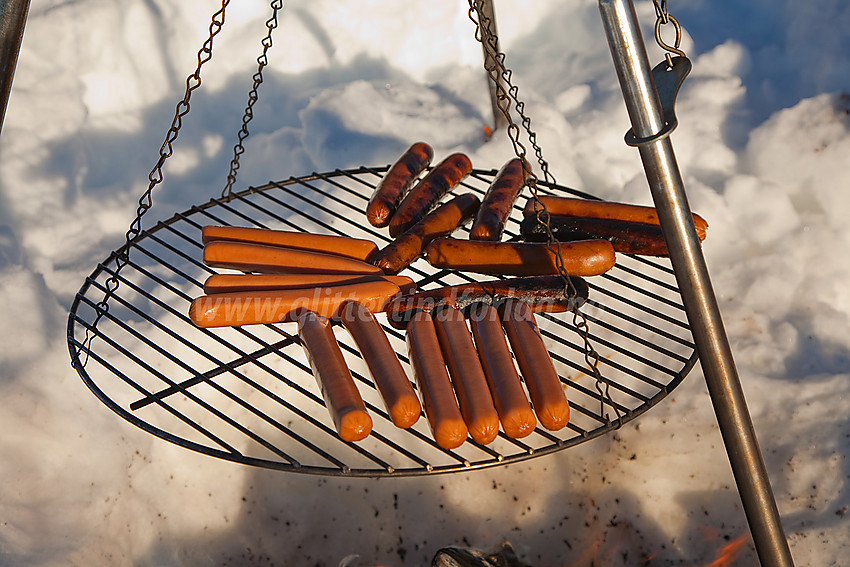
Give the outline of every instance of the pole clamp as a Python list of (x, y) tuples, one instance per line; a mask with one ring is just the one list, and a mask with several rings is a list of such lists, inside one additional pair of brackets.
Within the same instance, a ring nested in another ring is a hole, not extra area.
[(678, 56), (672, 58), (672, 65), (668, 65), (666, 60), (658, 64), (651, 72), (659, 99), (664, 121), (664, 127), (656, 134), (641, 138), (635, 135), (633, 129), (629, 129), (625, 136), (625, 143), (630, 146), (637, 147), (655, 142), (668, 137), (677, 127), (678, 123), (675, 111), (675, 103), (680, 88), (693, 67), (688, 57)]

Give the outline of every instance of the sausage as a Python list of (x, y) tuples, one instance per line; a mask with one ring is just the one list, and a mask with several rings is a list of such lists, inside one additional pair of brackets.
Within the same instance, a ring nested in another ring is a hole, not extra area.
[(429, 313), (422, 312), (415, 315), (406, 329), (406, 339), (411, 367), (422, 398), (425, 413), (435, 441), (441, 447), (448, 450), (456, 448), (463, 444), (468, 435), (468, 430), (461, 414), (441, 352), (433, 321)]
[[(578, 240), (603, 238), (611, 242), (615, 252), (655, 256), (668, 256), (668, 249), (660, 225), (619, 220), (564, 216), (551, 216), (548, 223), (556, 240), (563, 242)], [(520, 224), (520, 238), (525, 241), (534, 242), (545, 242), (549, 238), (545, 228), (537, 221), (536, 217), (525, 217)]]
[(314, 234), (303, 232), (243, 227), (221, 226), (204, 226), (202, 230), (202, 243), (207, 244), (214, 241), (226, 241), (270, 245), (331, 254), (366, 261), (377, 251), (377, 244), (369, 240), (335, 235)]
[(375, 254), (372, 262), (385, 272), (391, 274), (395, 274), (402, 270), (423, 253), (425, 248), (434, 238), (447, 235), (451, 233), (474, 215), (480, 204), (479, 198), (470, 192), (459, 196), (443, 204), (420, 220), (408, 230), (397, 237), (388, 245)]
[(375, 188), (366, 208), (366, 214), (368, 222), (379, 229), (388, 225), (400, 201), (408, 191), (419, 174), (429, 166), (433, 157), (433, 148), (424, 142), (418, 142), (410, 146), (388, 170)]
[(534, 411), (541, 425), (549, 430), (556, 431), (566, 426), (570, 417), (570, 407), (547, 348), (543, 341), (533, 313), (527, 304), (520, 301), (509, 300), (500, 305), (498, 309), (502, 325), (510, 344), (530, 396)]
[(464, 310), (477, 303), (497, 304), (503, 300), (512, 298), (524, 301), (534, 312), (565, 312), (581, 306), (588, 299), (588, 286), (585, 280), (576, 276), (570, 276), (571, 287), (566, 289), (561, 276), (536, 276), (475, 282), (442, 287), (407, 295), (401, 295), (393, 299), (387, 307), (387, 316), (391, 325), (400, 329), (405, 327), (407, 323), (416, 312), (423, 311), (430, 312), (439, 307), (444, 305)]
[(499, 427), (499, 418), (474, 344), (463, 313), (455, 307), (445, 307), (438, 310), (432, 315), (439, 340), (440, 348), (449, 371), (461, 412), (471, 437), (476, 442), (483, 445), (491, 443), (498, 435)]
[[(446, 237), (442, 237), (431, 241), (426, 250), (426, 258), (434, 267), (493, 275), (533, 276), (559, 273), (555, 252), (545, 243), (509, 242), (498, 242), (463, 240)], [(600, 275), (613, 267), (616, 259), (612, 243), (603, 239), (593, 239), (560, 244), (560, 252), (566, 272), (571, 275), (582, 276)]]
[(207, 278), (204, 284), (204, 293), (208, 294), (244, 291), (264, 291), (294, 289), (306, 289), (318, 287), (328, 287), (381, 280), (390, 281), (398, 286), (402, 293), (409, 293), (415, 290), (416, 285), (412, 278), (405, 276), (382, 276), (347, 274), (213, 274)]
[(463, 180), (472, 170), (471, 160), (464, 154), (456, 153), (449, 156), (436, 166), (408, 192), (399, 205), (389, 224), (390, 236), (395, 237), (407, 230), (427, 214), (444, 195)]
[(207, 266), (239, 270), (246, 272), (318, 274), (364, 274), (382, 275), (381, 270), (375, 266), (363, 261), (325, 253), (258, 244), (222, 241), (213, 241), (205, 245), (203, 253), (203, 261)]
[(327, 318), (338, 317), (341, 306), (347, 301), (357, 301), (373, 312), (383, 311), (393, 296), (397, 295), (400, 291), (399, 287), (390, 281), (382, 280), (321, 288), (265, 291), (250, 291), (205, 295), (192, 300), (189, 311), (189, 317), (195, 325), (204, 328), (258, 324), (269, 324), (295, 321), (300, 313), (307, 309)]
[[(554, 196), (544, 196), (540, 195), (539, 200), (549, 214), (553, 216), (573, 216), (628, 221), (648, 224), (661, 225), (654, 207), (613, 202)], [(701, 241), (705, 239), (708, 225), (707, 221), (696, 213), (692, 213), (697, 235)], [(535, 200), (530, 197), (525, 206), (523, 212), (524, 216), (535, 216)]]
[(353, 301), (344, 303), (340, 316), (343, 325), (352, 336), (367, 366), (381, 396), (391, 420), (397, 427), (405, 429), (410, 427), (418, 421), (421, 413), (421, 405), (385, 332), (369, 310), (361, 304)]
[(503, 165), (491, 183), (483, 199), (475, 220), (471, 228), (469, 238), (477, 240), (499, 241), (506, 221), (510, 214), (512, 208), (525, 184), (525, 170), (523, 162), (520, 158), (514, 158)]
[(469, 319), (479, 357), (505, 434), (512, 438), (522, 438), (532, 433), (537, 424), (534, 412), (525, 393), (513, 362), (499, 319), (498, 311), (492, 305), (478, 304), (470, 311)]
[(329, 321), (325, 318), (308, 310), (298, 318), (298, 330), (300, 339), (311, 368), (335, 427), (341, 439), (351, 442), (359, 441), (371, 434), (372, 422), (339, 347)]

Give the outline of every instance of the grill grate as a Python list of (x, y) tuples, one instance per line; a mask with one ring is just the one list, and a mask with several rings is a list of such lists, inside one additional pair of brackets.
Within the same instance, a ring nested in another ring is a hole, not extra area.
[[(410, 430), (400, 430), (391, 424), (363, 361), (345, 330), (335, 324), (336, 335), (374, 421), (373, 433), (364, 441), (348, 444), (337, 437), (292, 324), (213, 329), (198, 329), (187, 317), (189, 302), (202, 293), (203, 280), (214, 271), (202, 263), (201, 227), (210, 224), (250, 226), (351, 236), (370, 239), (382, 246), (390, 237), (367, 224), (362, 210), (386, 168), (363, 168), (298, 177), (250, 189), (193, 207), (142, 232), (131, 244), (128, 263), (118, 274), (119, 287), (109, 299), (109, 311), (97, 318), (97, 303), (103, 299), (118, 251), (99, 264), (80, 289), (69, 312), (68, 339), (73, 365), (92, 392), (115, 413), (151, 434), (201, 453), (244, 464), (312, 474), (366, 476), (434, 474), (506, 464), (562, 450), (609, 432), (654, 406), (679, 384), (698, 359), (669, 261), (620, 254), (614, 270), (589, 280), (590, 299), (583, 309), (591, 326), (590, 338), (601, 356), (602, 384), (586, 374), (582, 342), (569, 314), (539, 314), (539, 326), (567, 391), (573, 413), (570, 425), (556, 433), (540, 428), (520, 441), (501, 435), (485, 447), (469, 441), (456, 450), (445, 450), (434, 444), (424, 417)], [(421, 259), (406, 270), (425, 289), (475, 280), (477, 276), (433, 268)], [(496, 172), (476, 170), (454, 191), (469, 190), (482, 196)], [(387, 325), (385, 315), (378, 315), (409, 374), (403, 333)], [(540, 183), (540, 193), (588, 195), (559, 186)], [(505, 233), (508, 239), (518, 232), (520, 208), (516, 207)]]

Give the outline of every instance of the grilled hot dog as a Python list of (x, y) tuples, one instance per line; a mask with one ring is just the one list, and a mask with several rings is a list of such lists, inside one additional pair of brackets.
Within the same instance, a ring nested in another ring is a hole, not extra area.
[(499, 429), (499, 418), (474, 344), (463, 313), (455, 307), (445, 307), (432, 314), (441, 350), (450, 374), (462, 415), (473, 440), (480, 444), (489, 444), (497, 437)]
[[(535, 275), (558, 274), (556, 256), (546, 243), (495, 242), (462, 240), (446, 237), (434, 239), (427, 247), (426, 254), (428, 260), (434, 267), (494, 275), (531, 276)], [(613, 267), (616, 259), (612, 244), (606, 240), (598, 239), (564, 243), (560, 245), (560, 251), (566, 272), (571, 275), (582, 276), (590, 276), (602, 274)]]
[[(540, 196), (539, 200), (549, 214), (553, 216), (573, 216), (626, 221), (656, 225), (660, 224), (655, 207), (612, 202), (554, 196)], [(704, 240), (708, 223), (701, 217), (694, 213), (693, 218), (697, 234), (700, 240)], [(536, 216), (535, 210), (537, 206), (533, 198), (529, 198), (522, 213), (526, 216)]]
[(513, 438), (522, 438), (532, 433), (536, 426), (536, 418), (523, 388), (515, 367), (501, 326), (496, 308), (486, 304), (480, 304), (473, 307), (469, 315), (469, 320), (481, 363), (505, 434)]
[(364, 274), (382, 275), (381, 270), (375, 266), (360, 260), (320, 252), (259, 244), (224, 241), (212, 241), (204, 246), (203, 259), (208, 266), (238, 270), (246, 272), (320, 274)]
[(433, 149), (427, 143), (417, 142), (408, 148), (390, 168), (375, 188), (366, 208), (366, 215), (369, 222), (374, 226), (380, 228), (388, 225), (400, 201), (408, 191), (419, 174), (429, 166), (433, 155)]
[(407, 328), (406, 337), (410, 362), (423, 402), (424, 410), (436, 443), (444, 449), (454, 449), (463, 444), (467, 437), (468, 430), (461, 414), (441, 352), (433, 321), (429, 313), (421, 312), (413, 317)]
[(188, 315), (195, 325), (205, 328), (257, 324), (270, 324), (296, 320), (299, 314), (307, 310), (313, 311), (326, 318), (338, 317), (341, 305), (347, 301), (357, 301), (373, 312), (383, 311), (393, 296), (400, 292), (399, 286), (383, 279), (333, 287), (267, 291), (251, 291), (213, 294), (199, 297), (192, 301)]
[(503, 300), (511, 298), (525, 302), (535, 312), (563, 312), (580, 307), (588, 298), (588, 286), (585, 280), (576, 276), (570, 277), (572, 295), (566, 295), (564, 283), (560, 276), (536, 276), (468, 283), (442, 287), (407, 295), (401, 295), (393, 299), (387, 307), (388, 320), (395, 328), (404, 328), (413, 315), (420, 311), (430, 312), (441, 306), (449, 306), (464, 310), (477, 303), (497, 304)]
[(472, 164), (468, 157), (461, 153), (456, 153), (449, 156), (436, 166), (420, 181), (411, 189), (401, 202), (397, 210), (390, 221), (389, 230), (391, 236), (395, 237), (407, 230), (427, 214), (444, 195), (463, 180), (472, 171)]
[(541, 425), (550, 430), (558, 430), (567, 425), (570, 415), (570, 407), (560, 381), (538, 327), (532, 310), (524, 302), (508, 300), (498, 307), (501, 321), (529, 393), (535, 413)]
[[(585, 217), (551, 216), (549, 222), (553, 237), (560, 242), (601, 238), (609, 241), (616, 252), (655, 256), (668, 256), (668, 249), (660, 225), (627, 221)], [(545, 228), (537, 221), (536, 217), (525, 217), (520, 224), (520, 239), (531, 242), (545, 242), (549, 238)]]
[(268, 245), (325, 253), (366, 261), (376, 252), (377, 246), (374, 242), (363, 239), (332, 235), (315, 234), (303, 232), (243, 227), (221, 226), (204, 226), (202, 230), (202, 243), (207, 244), (214, 241), (226, 241)]
[(514, 158), (506, 163), (499, 171), (489, 186), (470, 231), (470, 239), (478, 240), (499, 241), (504, 228), (505, 223), (518, 196), (525, 183), (525, 173), (523, 162), (520, 158)]
[(415, 281), (406, 276), (384, 276), (344, 274), (212, 274), (204, 283), (204, 293), (209, 294), (245, 291), (263, 291), (296, 289), (321, 288), (383, 280), (389, 281), (399, 286), (402, 293), (412, 292), (416, 287)]
[(421, 414), (421, 406), (415, 392), (402, 367), (400, 362), (383, 329), (368, 309), (358, 302), (347, 302), (342, 309), (340, 317), (343, 325), (352, 336), (367, 366), (381, 396), (391, 420), (397, 427), (408, 428), (415, 424)]
[(375, 254), (372, 263), (383, 269), (386, 273), (395, 274), (402, 270), (423, 253), (426, 246), (435, 238), (450, 234), (475, 214), (480, 204), (478, 197), (470, 193), (458, 196), (438, 207), (385, 247)]
[(339, 435), (343, 440), (351, 442), (363, 440), (371, 433), (372, 421), (351, 375), (335, 337), (329, 321), (316, 313), (308, 311), (302, 314), (298, 319), (299, 336), (309, 363), (335, 427)]

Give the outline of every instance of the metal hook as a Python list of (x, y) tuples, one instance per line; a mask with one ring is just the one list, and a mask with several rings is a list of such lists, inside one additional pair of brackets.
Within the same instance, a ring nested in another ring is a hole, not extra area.
[[(679, 48), (682, 37), (682, 31), (679, 22), (672, 16), (668, 15), (665, 23), (662, 18), (657, 18), (655, 25), (655, 39), (659, 46), (666, 51), (665, 55), (669, 69), (673, 67), (671, 53), (682, 57), (686, 57), (686, 53)], [(672, 23), (675, 29), (675, 38), (673, 46), (665, 42), (661, 34), (661, 26), (667, 22)]]

